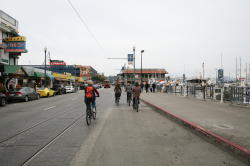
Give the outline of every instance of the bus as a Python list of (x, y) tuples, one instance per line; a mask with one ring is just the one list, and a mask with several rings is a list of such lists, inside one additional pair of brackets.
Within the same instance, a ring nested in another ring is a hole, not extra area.
[(110, 88), (110, 81), (108, 80), (104, 80), (103, 85), (104, 88)]

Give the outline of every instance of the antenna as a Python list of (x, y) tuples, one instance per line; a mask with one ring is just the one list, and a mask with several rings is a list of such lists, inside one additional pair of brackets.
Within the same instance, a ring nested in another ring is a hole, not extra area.
[(238, 72), (237, 66), (238, 68), (237, 63), (238, 65), (237, 59), (237, 55), (236, 58), (236, 80), (235, 80), (237, 84), (237, 73), (238, 75), (237, 70)]
[(239, 57), (240, 59), (240, 81), (241, 79), (241, 57)]
[(222, 61), (223, 57), (223, 53), (221, 53), (221, 69), (223, 69), (223, 65)]

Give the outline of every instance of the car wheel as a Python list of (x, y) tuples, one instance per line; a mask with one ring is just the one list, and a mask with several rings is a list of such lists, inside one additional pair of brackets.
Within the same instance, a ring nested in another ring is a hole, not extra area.
[(47, 97), (49, 97), (49, 93), (47, 93)]
[(28, 96), (25, 96), (24, 101), (26, 102), (30, 101), (29, 100)]
[(1, 98), (0, 103), (1, 106), (5, 106), (6, 104), (6, 99), (5, 98)]

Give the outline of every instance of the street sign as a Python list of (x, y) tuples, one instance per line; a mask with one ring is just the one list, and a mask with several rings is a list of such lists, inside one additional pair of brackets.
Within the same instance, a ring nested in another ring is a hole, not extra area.
[(219, 82), (223, 82), (224, 80), (224, 73), (223, 69), (218, 69), (218, 80)]
[(131, 65), (133, 64), (133, 59), (134, 61), (133, 54), (128, 54), (128, 64)]

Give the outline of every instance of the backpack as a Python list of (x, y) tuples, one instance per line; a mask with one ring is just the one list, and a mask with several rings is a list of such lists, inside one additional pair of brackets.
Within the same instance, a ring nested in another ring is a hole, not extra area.
[(92, 98), (93, 96), (93, 92), (94, 88), (91, 86), (87, 86), (86, 89), (86, 96), (85, 94), (86, 98)]

